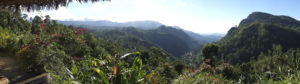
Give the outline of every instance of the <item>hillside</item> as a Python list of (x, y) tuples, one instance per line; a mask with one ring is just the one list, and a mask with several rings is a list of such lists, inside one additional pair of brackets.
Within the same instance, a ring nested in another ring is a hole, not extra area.
[(119, 43), (123, 43), (121, 45), (128, 48), (133, 49), (148, 49), (152, 46), (156, 46), (161, 48), (163, 49), (171, 55), (174, 56), (179, 57), (183, 55), (185, 53), (190, 51), (194, 48), (198, 46), (201, 46), (200, 42), (192, 38), (183, 31), (183, 30), (165, 26), (161, 26), (157, 28), (149, 30), (143, 30), (132, 27), (125, 28), (119, 29), (104, 30), (98, 29), (91, 29), (90, 32), (95, 33), (95, 36), (99, 38), (106, 39)]
[(238, 27), (234, 27), (229, 30), (226, 36), (219, 41), (220, 44), (224, 46), (224, 55), (227, 61), (234, 64), (238, 63), (249, 62), (251, 57), (257, 58), (257, 56), (261, 53), (268, 53), (268, 50), (271, 50), (273, 45), (280, 45), (283, 47), (283, 51), (286, 51), (288, 49), (295, 48), (299, 48), (300, 46), (300, 22), (290, 17), (286, 16), (278, 16), (260, 12), (254, 12), (251, 14), (245, 19), (241, 21), (239, 26)]
[(76, 27), (86, 28), (95, 34), (97, 37), (105, 39), (109, 39), (110, 41), (114, 41), (120, 43), (125, 47), (132, 49), (148, 49), (152, 46), (156, 46), (161, 48), (165, 50), (169, 54), (173, 56), (180, 57), (186, 53), (191, 51), (196, 49), (197, 51), (201, 50), (202, 46), (203, 45), (207, 43), (214, 42), (218, 40), (223, 36), (221, 35), (200, 35), (200, 34), (185, 30), (179, 27), (175, 26), (165, 26), (162, 24), (158, 22), (152, 21), (138, 21), (122, 23), (113, 22), (109, 21), (100, 20), (98, 21), (58, 21), (58, 23), (61, 23), (67, 25), (72, 25)]
[[(141, 29), (146, 30), (156, 29), (160, 27), (160, 26), (164, 26), (164, 24), (154, 21), (147, 20), (145, 21), (139, 21), (121, 22), (114, 22), (106, 20), (98, 20), (96, 21), (57, 21), (58, 23), (67, 25), (67, 26), (71, 25), (73, 26), (85, 28), (92, 29), (110, 30), (113, 29), (120, 29), (124, 28), (133, 27), (137, 29)], [(205, 35), (197, 33), (191, 31), (185, 30), (183, 28), (176, 26), (170, 26), (173, 28), (182, 30), (188, 35), (192, 38), (197, 40), (198, 41), (202, 44), (204, 44), (217, 41), (223, 37), (225, 35), (221, 34), (213, 34)]]

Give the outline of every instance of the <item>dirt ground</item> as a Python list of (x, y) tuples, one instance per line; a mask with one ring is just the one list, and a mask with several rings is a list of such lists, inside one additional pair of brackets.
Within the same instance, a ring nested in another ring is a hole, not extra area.
[(18, 67), (16, 59), (12, 57), (0, 57), (0, 72), (17, 72), (18, 71)]

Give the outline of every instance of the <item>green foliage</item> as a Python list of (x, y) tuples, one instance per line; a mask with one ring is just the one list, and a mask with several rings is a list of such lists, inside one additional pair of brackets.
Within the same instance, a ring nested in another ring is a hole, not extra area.
[[(54, 83), (58, 83), (69, 84), (73, 83), (110, 84), (156, 84), (160, 83), (164, 84), (173, 83), (177, 84), (186, 83), (222, 83), (299, 83), (300, 77), (300, 58), (299, 39), (294, 39), (299, 36), (298, 23), (293, 24), (290, 26), (286, 23), (279, 24), (280, 20), (293, 21), (287, 17), (279, 17), (280, 19), (273, 22), (265, 22), (262, 20), (258, 22), (247, 21), (238, 27), (232, 28), (227, 35), (217, 44), (212, 43), (204, 46), (202, 50), (200, 49), (196, 52), (185, 53), (184, 60), (171, 61), (171, 55), (181, 55), (195, 46), (194, 42), (180, 30), (170, 28), (165, 26), (152, 30), (139, 30), (132, 28), (128, 28), (116, 30), (102, 31), (100, 34), (96, 32), (93, 34), (87, 33), (84, 28), (69, 27), (59, 24), (53, 19), (51, 23), (50, 16), (46, 16), (45, 20), (41, 17), (37, 16), (31, 22), (24, 20), (27, 15), (22, 16), (14, 14), (9, 11), (0, 10), (0, 47), (1, 53), (7, 54), (12, 53), (17, 59), (21, 68), (25, 71), (30, 71), (38, 73), (49, 72), (52, 78)], [(154, 45), (162, 48), (150, 47)], [(273, 19), (276, 17), (269, 16)]]
[(0, 25), (0, 48), (4, 48), (8, 45), (8, 41), (10, 38), (9, 31), (7, 29), (3, 29)]
[(204, 45), (203, 50), (202, 48), (202, 53), (205, 60), (204, 61), (208, 64), (212, 65), (214, 68), (215, 64), (215, 62), (217, 55), (218, 57), (219, 51), (219, 45), (211, 43), (209, 44)]
[(232, 64), (241, 64), (250, 61), (251, 57), (257, 58), (257, 57), (261, 52), (266, 53), (268, 53), (268, 50), (271, 49), (273, 44), (277, 44), (282, 46), (282, 49), (284, 52), (291, 48), (299, 48), (300, 46), (299, 45), (300, 39), (298, 39), (300, 36), (300, 25), (299, 21), (296, 20), (292, 18), (285, 16), (276, 16), (269, 14), (257, 12), (250, 14), (247, 18), (242, 21), (238, 27), (234, 27), (228, 31), (228, 34), (222, 39), (218, 42), (221, 46), (224, 46), (224, 51), (222, 51), (225, 57), (225, 61), (229, 62)]
[(181, 84), (185, 83), (192, 84), (230, 84), (239, 83), (233, 80), (229, 80), (225, 78), (221, 75), (215, 75), (211, 73), (198, 71), (192, 72), (191, 72), (188, 70), (184, 70), (184, 73), (174, 80), (171, 82), (174, 84)]
[[(137, 56), (133, 62), (132, 63), (130, 68), (128, 65), (128, 63), (122, 60), (114, 59), (110, 59), (112, 58), (108, 55), (102, 55), (98, 58), (90, 57), (88, 56), (79, 61), (74, 61), (75, 63), (72, 68), (72, 71), (74, 78), (73, 80), (83, 83), (102, 83), (106, 84), (113, 83), (121, 83), (121, 82), (126, 84), (137, 83), (143, 83), (145, 75), (146, 74), (144, 70), (142, 70), (142, 60), (138, 57)], [(117, 62), (117, 64), (115, 63), (113, 62)], [(135, 54), (130, 54), (133, 55)]]

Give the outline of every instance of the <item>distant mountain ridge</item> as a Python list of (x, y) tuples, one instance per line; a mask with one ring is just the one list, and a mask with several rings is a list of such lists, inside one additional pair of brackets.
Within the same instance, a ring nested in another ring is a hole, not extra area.
[(168, 52), (170, 54), (174, 56), (179, 57), (186, 53), (187, 52), (191, 51), (196, 48), (197, 48), (197, 50), (201, 49), (204, 44), (217, 41), (223, 36), (221, 35), (200, 35), (200, 34), (185, 30), (177, 26), (166, 26), (158, 22), (152, 21), (136, 21), (121, 23), (113, 22), (104, 20), (100, 20), (98, 21), (58, 21), (58, 23), (61, 23), (67, 25), (72, 25), (78, 27), (83, 27), (89, 29), (91, 33), (92, 32), (95, 33), (97, 37), (107, 39), (111, 41), (122, 41), (121, 46), (122, 44), (125, 48), (126, 47), (134, 49), (138, 46), (142, 48), (149, 48), (152, 46), (156, 46), (161, 48)]
[(101, 27), (114, 27), (121, 28), (128, 27), (132, 27), (144, 29), (154, 29), (159, 27), (163, 25), (163, 24), (160, 23), (155, 21), (138, 21), (122, 22), (114, 22), (106, 20), (99, 20), (97, 21), (59, 21), (57, 22), (63, 24), (67, 25), (82, 26), (86, 26)]
[(170, 54), (171, 56), (180, 57), (185, 54), (185, 53), (190, 51), (196, 47), (199, 46), (204, 45), (199, 43), (200, 42), (191, 37), (183, 31), (183, 30), (167, 26), (161, 26), (155, 29), (144, 30), (132, 27), (123, 28), (119, 29), (106, 30), (96, 29), (90, 29), (90, 32), (94, 33), (96, 37), (106, 39), (110, 41), (115, 41), (124, 47), (126, 47), (130, 49), (137, 49), (135, 48), (144, 49), (148, 49), (152, 46), (160, 47)]
[[(59, 21), (57, 22), (63, 24), (67, 25), (71, 25), (79, 27), (91, 28), (96, 29), (100, 28), (103, 29), (116, 29), (121, 28), (132, 27), (140, 29), (147, 29), (145, 30), (160, 28), (158, 27), (164, 26), (164, 24), (154, 21), (149, 21), (151, 20), (145, 21), (133, 21), (120, 23), (118, 22), (114, 22), (106, 20), (100, 20), (96, 21)], [(223, 34), (219, 34), (203, 35), (197, 33), (191, 32), (193, 31), (184, 30), (183, 28), (176, 26), (169, 26), (176, 29), (180, 29), (184, 31), (187, 34), (193, 38), (199, 41), (204, 44), (206, 43), (213, 42), (220, 40), (224, 35)]]

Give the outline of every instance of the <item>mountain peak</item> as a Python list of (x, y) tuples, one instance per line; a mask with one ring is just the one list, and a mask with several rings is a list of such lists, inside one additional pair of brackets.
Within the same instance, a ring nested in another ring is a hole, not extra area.
[(250, 14), (247, 18), (242, 20), (239, 25), (239, 26), (246, 25), (256, 22), (260, 22), (275, 23), (279, 23), (284, 25), (286, 24), (291, 25), (289, 24), (298, 25), (296, 26), (300, 25), (300, 23), (295, 19), (288, 16), (282, 15), (273, 15), (268, 13), (260, 12), (254, 12)]

